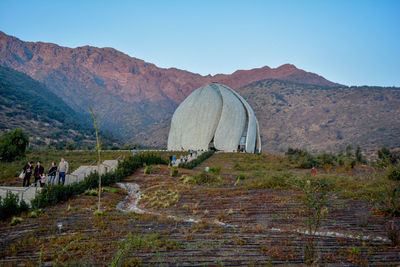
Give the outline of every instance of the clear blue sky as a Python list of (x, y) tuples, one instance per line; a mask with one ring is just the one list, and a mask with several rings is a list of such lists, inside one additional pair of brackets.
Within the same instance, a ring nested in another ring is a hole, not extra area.
[(279, 0), (271, 1), (220, 1), (214, 0), (148, 1), (86, 1), (62, 0), (40, 1), (0, 0), (0, 30), (26, 41), (40, 41), (56, 43), (63, 46), (74, 47), (86, 45), (101, 47), (113, 47), (133, 57), (139, 58), (165, 68), (174, 67), (202, 74), (230, 73), (238, 69), (248, 69), (265, 66), (276, 67), (286, 63), (291, 63), (302, 69), (319, 74), (332, 81), (350, 85), (367, 85), (400, 86), (400, 1), (395, 0), (391, 1), (346, 0), (292, 1)]

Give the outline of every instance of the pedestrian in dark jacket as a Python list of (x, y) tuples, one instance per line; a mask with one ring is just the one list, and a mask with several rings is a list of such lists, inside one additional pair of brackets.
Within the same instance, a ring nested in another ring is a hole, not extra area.
[(48, 183), (50, 184), (54, 184), (57, 170), (57, 166), (55, 162), (56, 161), (52, 161), (51, 167), (49, 168), (48, 173), (49, 180)]
[[(41, 162), (39, 161), (38, 160), (37, 165), (34, 170), (35, 183), (35, 187), (37, 187), (37, 181), (41, 180), (43, 178), (44, 174), (44, 168), (45, 167), (41, 166)], [(42, 182), (41, 185), (42, 187)]]
[(33, 161), (28, 162), (24, 167), (23, 170), (25, 174), (23, 181), (23, 187), (31, 185), (30, 184), (30, 179), (33, 169)]

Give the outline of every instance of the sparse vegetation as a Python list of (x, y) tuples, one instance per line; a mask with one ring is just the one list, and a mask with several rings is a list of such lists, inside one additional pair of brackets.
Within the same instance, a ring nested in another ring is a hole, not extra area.
[(183, 176), (179, 179), (184, 183), (190, 184), (205, 185), (218, 185), (222, 184), (222, 181), (221, 176), (215, 174), (211, 172), (206, 172), (204, 171), (199, 174), (194, 175), (190, 177), (188, 176)]
[[(103, 186), (102, 214), (95, 214), (97, 198), (85, 195), (70, 198), (54, 207), (46, 207), (43, 214), (34, 218), (21, 214), (23, 221), (16, 227), (9, 226), (9, 221), (2, 223), (6, 239), (0, 253), (0, 263), (10, 257), (21, 260), (21, 252), (33, 254), (26, 265), (52, 264), (61, 265), (158, 265), (183, 264), (199, 265), (205, 261), (217, 262), (222, 265), (285, 265), (305, 263), (303, 250), (310, 259), (306, 261), (324, 265), (379, 265), (383, 258), (397, 264), (399, 247), (389, 246), (390, 242), (381, 240), (371, 242), (369, 238), (385, 236), (395, 241), (396, 217), (393, 224), (383, 209), (370, 210), (373, 205), (372, 200), (382, 195), (384, 189), (394, 188), (398, 181), (388, 179), (386, 169), (376, 171), (371, 167), (365, 170), (358, 165), (350, 172), (345, 171), (343, 166), (332, 166), (328, 173), (322, 169), (312, 176), (308, 170), (297, 169), (286, 157), (269, 155), (256, 155), (237, 153), (218, 153), (197, 168), (202, 170), (206, 166), (213, 166), (207, 175), (220, 176), (221, 184), (195, 183), (193, 176), (203, 173), (196, 170), (179, 169), (180, 182), (171, 177), (171, 168), (156, 162), (156, 158), (148, 157), (135, 164), (137, 172), (122, 182), (139, 184), (142, 195), (138, 206), (145, 213), (121, 212), (115, 208), (120, 201), (130, 201), (122, 189)], [(302, 189), (301, 183), (317, 183), (324, 179), (330, 184), (325, 203), (321, 209), (321, 198), (317, 191)], [(306, 246), (301, 233), (316, 224), (314, 215), (322, 214), (321, 225), (314, 244)], [(347, 237), (328, 237), (321, 235), (324, 231), (352, 235)], [(144, 163), (153, 166), (151, 178), (144, 174)], [(21, 233), (19, 237), (11, 238), (27, 224), (33, 230)], [(244, 177), (243, 186), (234, 187), (238, 177)], [(128, 169), (134, 163), (129, 160), (120, 162)], [(216, 249), (223, 249), (224, 257), (213, 253)], [(307, 207), (307, 199), (312, 199), (314, 209)], [(112, 175), (101, 179), (105, 182), (112, 180)], [(243, 171), (237, 171), (234, 165), (242, 167)], [(309, 197), (303, 191), (310, 192)], [(358, 219), (365, 215), (365, 220)], [(92, 184), (96, 186), (97, 179)]]
[(177, 167), (173, 167), (170, 172), (170, 176), (173, 177), (177, 177), (179, 172)]
[(160, 189), (158, 190), (150, 191), (145, 193), (142, 197), (142, 201), (144, 202), (146, 207), (157, 208), (167, 208), (172, 205), (176, 204), (179, 200), (179, 194), (178, 190), (166, 190)]

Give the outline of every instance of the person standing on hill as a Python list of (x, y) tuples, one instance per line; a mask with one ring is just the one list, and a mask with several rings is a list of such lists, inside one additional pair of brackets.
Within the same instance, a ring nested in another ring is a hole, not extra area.
[(41, 166), (41, 162), (39, 161), (38, 160), (37, 165), (34, 170), (35, 183), (35, 187), (37, 187), (37, 182), (41, 179), (44, 174), (44, 168), (45, 167)]
[(69, 168), (68, 162), (66, 162), (64, 158), (61, 158), (61, 160), (58, 166), (57, 170), (59, 177), (58, 182), (60, 185), (60, 180), (62, 180), (62, 183), (64, 186), (66, 174), (68, 172), (68, 168)]
[(55, 161), (52, 161), (51, 166), (48, 171), (49, 180), (48, 183), (50, 184), (54, 184), (57, 170), (57, 167)]
[(30, 179), (33, 169), (33, 161), (31, 161), (29, 162), (24, 166), (23, 170), (25, 174), (23, 181), (23, 186), (24, 188), (26, 183), (27, 188), (30, 184)]

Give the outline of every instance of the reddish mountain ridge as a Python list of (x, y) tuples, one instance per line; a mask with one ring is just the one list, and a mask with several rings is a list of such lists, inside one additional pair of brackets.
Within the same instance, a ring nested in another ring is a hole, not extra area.
[(229, 75), (221, 74), (204, 76), (175, 68), (163, 69), (139, 59), (131, 57), (112, 48), (99, 48), (87, 46), (75, 48), (62, 47), (52, 43), (32, 42), (24, 42), (0, 31), (0, 64), (21, 71), (42, 82), (61, 96), (72, 94), (75, 90), (92, 91), (99, 87), (103, 88), (111, 94), (131, 103), (145, 101), (155, 102), (167, 100), (178, 104), (195, 89), (211, 82), (219, 82), (236, 89), (255, 81), (271, 78), (325, 86), (338, 86), (318, 75), (301, 70), (292, 65), (286, 64), (274, 69), (267, 66), (250, 70), (239, 70)]
[(177, 105), (185, 99), (195, 89), (212, 82), (218, 82), (237, 89), (253, 82), (266, 79), (276, 79), (320, 86), (325, 88), (340, 86), (316, 74), (301, 70), (292, 65), (287, 64), (276, 68), (263, 67), (250, 70), (239, 70), (231, 74), (221, 74), (204, 76), (175, 68), (164, 69), (136, 58), (131, 57), (112, 48), (100, 48), (87, 46), (74, 48), (69, 48), (50, 43), (36, 42), (25, 42), (15, 37), (6, 34), (0, 31), (0, 65), (12, 68), (22, 72), (43, 83), (52, 91), (78, 112), (87, 113), (89, 104), (99, 116), (102, 129), (108, 129), (127, 140), (139, 142), (149, 145), (165, 145), (170, 119)]

